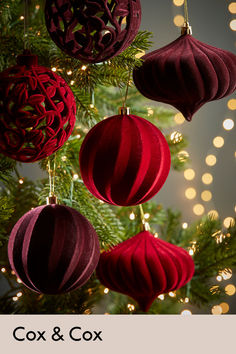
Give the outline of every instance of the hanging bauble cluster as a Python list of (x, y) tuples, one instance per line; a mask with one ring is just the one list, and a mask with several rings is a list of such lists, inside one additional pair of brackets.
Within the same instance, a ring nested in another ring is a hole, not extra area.
[(80, 152), (80, 164), (81, 174), (84, 182), (89, 191), (97, 198), (111, 204), (124, 206), (141, 204), (152, 198), (160, 189), (164, 183), (168, 175), (170, 168), (170, 153), (168, 144), (165, 138), (158, 128), (148, 121), (140, 117), (126, 113), (108, 118), (99, 123), (92, 128), (84, 139)]
[(46, 0), (45, 12), (46, 25), (52, 39), (60, 49), (64, 51), (69, 55), (87, 63), (95, 63), (107, 60), (120, 53), (124, 50), (131, 44), (137, 33), (141, 22), (141, 6), (139, 0), (99, 0), (95, 1), (87, 0)]
[(87, 219), (74, 209), (61, 205), (44, 205), (31, 210), (21, 217), (14, 227), (11, 233), (8, 246), (8, 255), (11, 266), (16, 274), (27, 287), (36, 292), (48, 294), (59, 294), (71, 291), (81, 286), (89, 279), (96, 267), (100, 256), (98, 237), (94, 229)]
[(45, 67), (39, 66), (37, 56), (33, 55), (26, 51), (24, 54), (17, 57), (17, 65), (7, 69), (0, 74), (0, 152), (18, 161), (25, 162), (33, 162), (44, 158), (50, 155), (59, 149), (69, 137), (73, 129), (75, 122), (76, 105), (72, 91), (67, 84), (61, 77)]
[(142, 66), (134, 70), (134, 81), (137, 88), (144, 96), (150, 99), (170, 104), (179, 110), (185, 116), (186, 120), (191, 121), (193, 114), (203, 105), (207, 102), (219, 99), (231, 94), (236, 88), (236, 56), (230, 52), (211, 46), (199, 41), (186, 32), (173, 42), (166, 46), (150, 53), (142, 57), (144, 61)]
[(152, 303), (158, 295), (176, 290), (190, 281), (194, 273), (194, 264), (190, 255), (183, 249), (153, 236), (150, 232), (144, 231), (131, 238), (119, 244), (108, 251), (102, 253), (99, 262), (97, 269), (97, 275), (102, 284), (110, 289), (127, 295), (135, 299), (143, 311), (148, 311)]

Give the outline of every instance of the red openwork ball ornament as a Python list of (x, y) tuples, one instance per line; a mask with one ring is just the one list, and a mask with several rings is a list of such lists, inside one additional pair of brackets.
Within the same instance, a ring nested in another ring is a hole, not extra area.
[(135, 115), (122, 115), (113, 116), (104, 120), (93, 127), (86, 136), (81, 147), (80, 154), (80, 164), (81, 174), (85, 185), (92, 194), (99, 199), (111, 204), (124, 206), (140, 204), (145, 202), (153, 197), (160, 189), (163, 185), (168, 175), (170, 168), (170, 153), (168, 144), (165, 138), (158, 128), (148, 121)]
[(27, 287), (36, 292), (48, 294), (59, 294), (71, 291), (81, 286), (89, 279), (96, 267), (100, 256), (99, 243), (97, 235), (94, 229), (87, 219), (76, 210), (66, 206), (56, 205), (44, 205), (31, 210), (21, 217), (14, 227), (9, 238), (8, 249), (8, 255), (11, 266), (16, 274)]
[(131, 44), (137, 33), (141, 22), (141, 9), (140, 0), (79, 0), (75, 1), (69, 0), (46, 0), (45, 12), (46, 25), (52, 39), (60, 49), (64, 51), (69, 55), (87, 63), (95, 63), (107, 60), (120, 53), (124, 50)]
[(0, 75), (0, 152), (18, 161), (25, 162), (34, 162), (44, 158), (50, 155), (59, 149), (69, 137), (72, 132), (75, 122), (76, 107), (73, 93), (67, 84), (61, 77), (45, 67), (38, 66), (37, 56), (26, 53), (17, 57), (17, 65), (5, 70)]
[(134, 81), (137, 88), (144, 96), (150, 99), (170, 104), (179, 110), (185, 116), (186, 120), (191, 121), (193, 114), (203, 105), (207, 102), (219, 99), (231, 94), (236, 88), (236, 56), (232, 53), (206, 44), (197, 40), (189, 34), (186, 34), (181, 36), (173, 42), (166, 46), (150, 53), (142, 57), (144, 61), (142, 66), (134, 70)]
[(103, 285), (110, 289), (127, 295), (135, 299), (143, 311), (148, 311), (152, 303), (158, 295), (170, 292), (178, 289), (190, 281), (194, 273), (194, 263), (191, 257), (185, 250), (181, 248), (155, 237), (149, 231), (144, 231), (131, 238), (117, 245), (110, 250), (102, 253), (98, 265), (96, 272), (99, 279)]

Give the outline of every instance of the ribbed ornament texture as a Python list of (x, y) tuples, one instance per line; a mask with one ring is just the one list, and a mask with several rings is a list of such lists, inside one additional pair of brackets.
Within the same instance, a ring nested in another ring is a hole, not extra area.
[(178, 289), (190, 281), (194, 273), (194, 262), (187, 252), (183, 249), (153, 236), (149, 231), (142, 231), (133, 237), (115, 246), (110, 250), (102, 253), (97, 268), (97, 275), (102, 284), (110, 289), (127, 295), (136, 300), (143, 311), (148, 311), (152, 303), (158, 295), (170, 292)]
[(69, 0), (47, 0), (45, 10), (46, 26), (51, 37), (58, 47), (69, 55), (87, 63), (95, 63), (107, 60), (120, 53), (124, 50), (131, 44), (137, 33), (141, 22), (141, 9), (140, 0), (79, 0), (75, 1)]
[(39, 66), (37, 56), (26, 53), (17, 57), (18, 65), (11, 67), (0, 73), (0, 152), (13, 159), (23, 162), (34, 162), (42, 159), (50, 155), (59, 149), (71, 135), (75, 122), (76, 105), (72, 91), (62, 77), (61, 77), (45, 67)]
[(11, 266), (16, 274), (27, 287), (36, 292), (47, 294), (59, 294), (71, 291), (83, 285), (89, 279), (96, 267), (100, 256), (99, 243), (97, 235), (94, 229), (87, 219), (76, 210), (66, 206), (60, 205), (44, 205), (31, 210), (21, 217), (14, 227), (9, 238), (8, 249), (8, 255)]
[(152, 100), (163, 102), (172, 105), (180, 111), (188, 121), (191, 121), (193, 114), (203, 105), (207, 102), (219, 99), (231, 94), (236, 90), (236, 56), (231, 52), (211, 46), (199, 41), (190, 35), (186, 34), (181, 36), (173, 42), (166, 46), (150, 53), (142, 57), (144, 61), (142, 66), (135, 70), (133, 75), (135, 84), (138, 90), (146, 97)]
[(89, 191), (97, 198), (111, 204), (124, 206), (140, 204), (145, 202), (153, 197), (160, 189), (163, 185), (168, 175), (170, 168), (170, 153), (168, 144), (165, 138), (158, 128), (143, 118), (133, 115), (117, 115), (106, 119), (94, 126), (86, 136), (82, 144), (80, 152), (80, 168), (82, 177), (85, 184)]

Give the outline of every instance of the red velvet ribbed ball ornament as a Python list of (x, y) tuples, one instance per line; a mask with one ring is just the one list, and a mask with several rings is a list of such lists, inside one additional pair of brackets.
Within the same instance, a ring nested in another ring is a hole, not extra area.
[(94, 229), (87, 219), (74, 209), (61, 205), (44, 205), (31, 210), (21, 217), (14, 227), (11, 233), (8, 245), (8, 255), (11, 266), (17, 275), (26, 286), (32, 290), (40, 293), (51, 294), (59, 294), (71, 291), (81, 286), (89, 279), (96, 267), (100, 256), (98, 237)]
[(179, 110), (185, 116), (186, 120), (191, 121), (193, 114), (203, 105), (207, 102), (219, 99), (231, 94), (236, 88), (236, 56), (230, 52), (206, 44), (197, 40), (189, 34), (184, 34), (176, 40), (168, 45), (158, 50), (152, 52), (142, 57), (144, 61), (142, 66), (136, 69), (133, 76), (136, 87), (144, 96), (150, 99), (170, 104)]
[(24, 54), (17, 57), (17, 65), (3, 71), (0, 75), (0, 152), (18, 161), (25, 162), (34, 162), (44, 158), (50, 155), (59, 149), (69, 137), (73, 129), (75, 122), (76, 105), (72, 91), (67, 84), (61, 77), (45, 67), (38, 66), (38, 57), (25, 50)]
[(124, 50), (131, 44), (137, 33), (141, 22), (141, 9), (140, 0), (79, 0), (75, 1), (69, 0), (46, 0), (45, 12), (46, 25), (52, 39), (60, 49), (64, 51), (69, 55), (87, 63), (95, 63), (107, 60), (120, 53)]
[(147, 120), (134, 115), (121, 114), (106, 119), (99, 123), (91, 129), (85, 138), (80, 151), (80, 164), (81, 174), (84, 182), (89, 191), (97, 198), (111, 204), (124, 206), (141, 204), (153, 197), (160, 189), (164, 183), (168, 175), (170, 168), (170, 151), (166, 140), (160, 130)]
[(143, 311), (148, 311), (152, 303), (158, 295), (176, 290), (190, 281), (194, 273), (194, 262), (187, 252), (183, 249), (153, 236), (149, 231), (143, 231), (135, 236), (119, 244), (108, 251), (102, 253), (97, 268), (97, 275), (102, 284), (110, 289), (127, 295), (135, 299)]

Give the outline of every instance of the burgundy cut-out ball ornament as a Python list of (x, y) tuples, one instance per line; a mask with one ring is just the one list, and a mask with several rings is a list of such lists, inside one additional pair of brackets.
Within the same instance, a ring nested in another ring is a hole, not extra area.
[(163, 102), (171, 105), (178, 109), (184, 116), (186, 120), (191, 121), (193, 114), (202, 106), (207, 102), (219, 99), (231, 94), (236, 90), (236, 56), (231, 52), (214, 47), (199, 41), (191, 35), (191, 29), (186, 23), (182, 30), (182, 35), (170, 44), (160, 49), (154, 51), (142, 57), (144, 61), (141, 67), (134, 70), (133, 76), (135, 85), (142, 95), (152, 100)]
[(17, 65), (9, 68), (0, 73), (0, 152), (9, 157), (18, 161), (25, 162), (34, 162), (42, 159), (52, 154), (60, 148), (71, 135), (75, 122), (76, 105), (72, 91), (62, 77), (53, 72), (48, 68), (38, 65), (38, 58), (26, 50), (23, 54), (17, 57)]
[(182, 287), (190, 281), (194, 273), (194, 263), (190, 255), (184, 249), (157, 238), (148, 231), (142, 231), (136, 235), (106, 251), (101, 254), (96, 272), (99, 280), (106, 287), (114, 291), (122, 293), (131, 297), (137, 301), (142, 311), (148, 311), (153, 301), (161, 294), (176, 290)]
[(89, 280), (97, 265), (100, 255), (99, 243), (97, 235), (93, 227), (86, 218), (74, 209), (63, 205), (52, 204), (37, 207), (31, 210), (21, 217), (12, 230), (9, 240), (8, 247), (8, 255), (11, 266), (16, 274), (27, 287), (36, 292), (47, 294), (62, 294), (73, 290), (81, 286)]
[(133, 41), (138, 31), (141, 20), (141, 9), (140, 0), (73, 0), (46, 0), (45, 15), (47, 29), (52, 39), (58, 47), (69, 55), (87, 63), (98, 63), (109, 59), (117, 55), (127, 48)]
[(99, 199), (114, 205), (127, 206), (141, 204), (152, 198), (162, 187), (169, 173), (171, 158), (168, 144), (164, 136), (158, 128), (148, 121), (142, 118), (131, 114), (125, 109), (121, 109), (121, 114), (110, 117), (100, 122), (92, 128), (86, 136), (82, 144), (79, 157), (81, 174), (85, 185), (92, 194)]

